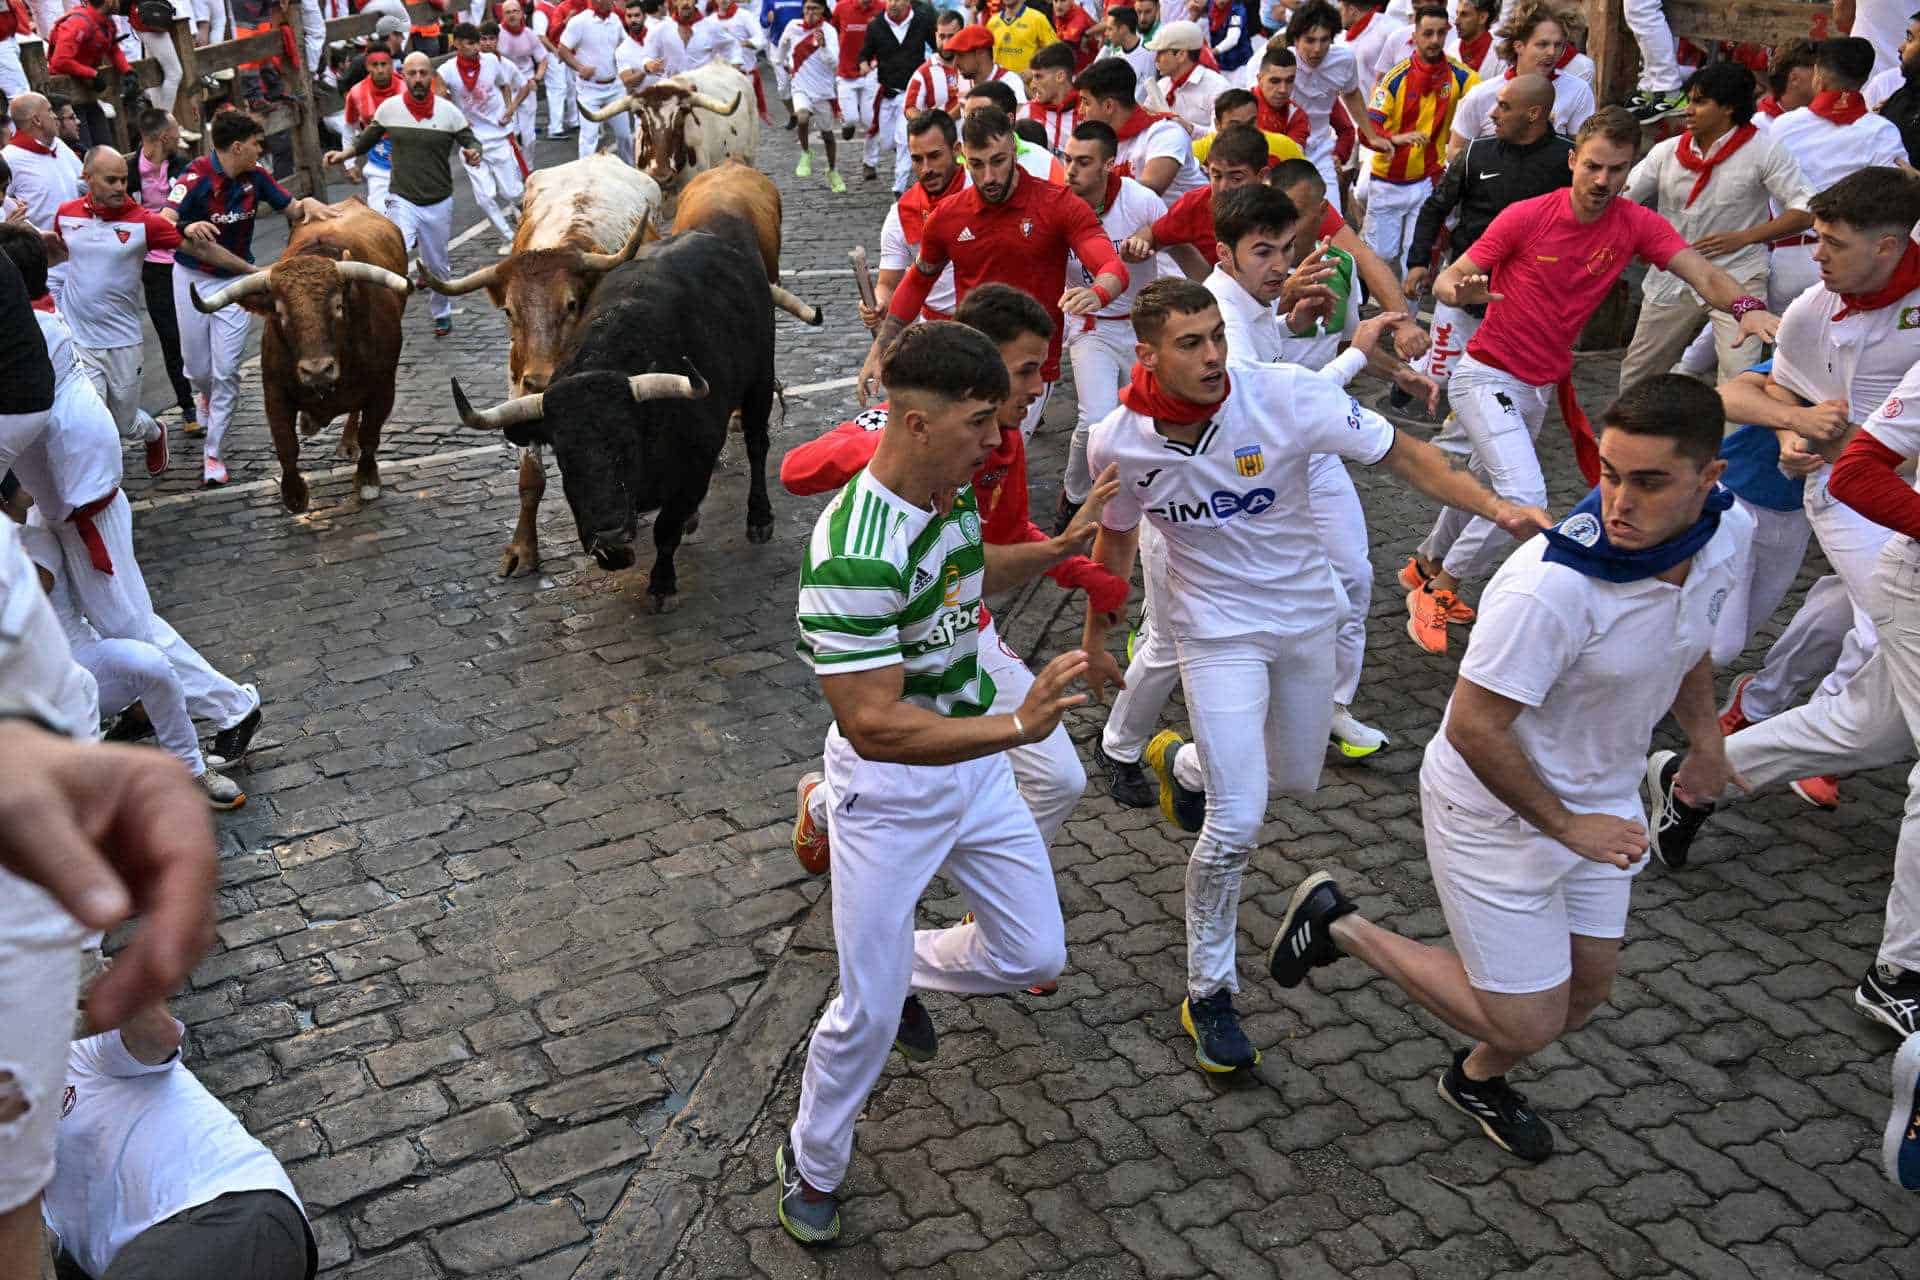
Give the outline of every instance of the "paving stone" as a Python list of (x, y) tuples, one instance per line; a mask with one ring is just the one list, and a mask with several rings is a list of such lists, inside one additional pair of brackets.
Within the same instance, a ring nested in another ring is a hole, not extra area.
[(634, 1158), (648, 1149), (647, 1139), (624, 1120), (615, 1119), (570, 1127), (547, 1137), (539, 1138), (508, 1155), (506, 1164), (525, 1193), (535, 1196), (551, 1188)]
[(373, 1199), (352, 1214), (354, 1238), (365, 1248), (378, 1249), (415, 1232), (454, 1222), (514, 1201), (514, 1190), (498, 1164), (483, 1162), (465, 1165), (420, 1184)]
[(561, 1200), (542, 1203), (524, 1204), (432, 1234), (429, 1241), (439, 1259), (456, 1274), (471, 1275), (519, 1262), (585, 1238), (588, 1233), (571, 1204)]

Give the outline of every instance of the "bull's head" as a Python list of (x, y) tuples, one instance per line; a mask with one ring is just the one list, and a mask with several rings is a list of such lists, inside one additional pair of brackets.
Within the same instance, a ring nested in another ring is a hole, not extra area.
[(589, 119), (604, 120), (626, 109), (634, 113), (638, 129), (636, 153), (642, 168), (663, 187), (671, 185), (685, 168), (699, 159), (691, 154), (686, 136), (696, 109), (727, 117), (740, 111), (745, 94), (737, 92), (729, 103), (674, 82), (663, 82), (634, 93), (602, 115), (588, 111)]
[(209, 314), (234, 303), (266, 316), (294, 358), (294, 375), (303, 393), (321, 398), (332, 393), (341, 374), (341, 354), (352, 340), (348, 314), (348, 290), (357, 284), (387, 288), (405, 297), (412, 288), (404, 276), (373, 264), (348, 260), (337, 261), (315, 254), (297, 254), (234, 281), (203, 297), (195, 289), (190, 292), (196, 309)]
[(451, 388), (462, 422), (469, 428), (501, 432), (509, 441), (523, 447), (544, 443), (552, 448), (582, 545), (602, 568), (613, 572), (633, 565), (633, 542), (640, 512), (653, 504), (640, 501), (641, 488), (654, 482), (659, 442), (648, 406), (660, 400), (699, 400), (708, 394), (708, 384), (689, 361), (683, 373), (648, 373), (630, 376), (608, 371), (581, 372), (558, 379), (543, 393), (522, 395), (481, 411), (473, 408), (455, 378)]
[(647, 237), (647, 217), (642, 217), (620, 252), (609, 254), (562, 248), (523, 251), (504, 261), (450, 281), (440, 280), (422, 271), (424, 283), (439, 294), (460, 295), (485, 289), (494, 305), (504, 310), (508, 321), (510, 386), (515, 397), (544, 392), (574, 336), (592, 293), (603, 275), (635, 255)]

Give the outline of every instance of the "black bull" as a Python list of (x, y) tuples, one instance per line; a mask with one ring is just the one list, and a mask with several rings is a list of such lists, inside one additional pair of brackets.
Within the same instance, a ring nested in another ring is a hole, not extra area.
[[(678, 587), (673, 558), (684, 534), (693, 529), (736, 408), (740, 415), (749, 458), (748, 540), (762, 544), (772, 537), (772, 515), (765, 478), (769, 420), (775, 390), (773, 305), (753, 229), (742, 219), (726, 219), (708, 231), (682, 233), (648, 246), (633, 260), (607, 273), (590, 300), (574, 350), (562, 361), (546, 391), (475, 413), (455, 382), (455, 398), (468, 425), (498, 427), (513, 444), (551, 446), (583, 548), (606, 570), (630, 568), (639, 515), (657, 510), (653, 527), (656, 556), (647, 587), (658, 608), (671, 608)], [(645, 395), (631, 375), (664, 374)], [(686, 381), (671, 376), (698, 370)]]

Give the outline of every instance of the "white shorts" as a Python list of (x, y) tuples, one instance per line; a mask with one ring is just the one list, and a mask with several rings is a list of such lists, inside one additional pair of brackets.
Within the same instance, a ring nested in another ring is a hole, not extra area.
[(12, 1121), (0, 1121), (0, 1214), (21, 1206), (39, 1192), (51, 1178), (54, 1166), (55, 1134), (65, 1077), (67, 1044), (74, 1027), (84, 930), (41, 887), (0, 869), (0, 1026), (6, 1030), (0, 1047), (0, 1069), (12, 1077), (10, 1084), (0, 1085), (0, 1097), (10, 1098), (16, 1088), (24, 1095), (27, 1111)]
[(835, 113), (836, 103), (834, 96), (813, 96), (796, 87), (792, 91), (792, 99), (793, 109), (796, 115), (802, 114), (831, 116)]
[(1570, 980), (1572, 970), (1571, 935), (1614, 939), (1623, 938), (1634, 873), (1584, 859), (1512, 813), (1501, 818), (1458, 807), (1421, 778), (1422, 820), (1430, 871), (1457, 952), (1475, 989), (1500, 994), (1531, 994), (1550, 990)]

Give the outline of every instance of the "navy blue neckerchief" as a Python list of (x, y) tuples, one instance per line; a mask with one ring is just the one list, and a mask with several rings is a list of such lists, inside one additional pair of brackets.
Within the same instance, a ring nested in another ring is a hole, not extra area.
[(1717, 484), (1707, 499), (1700, 517), (1688, 530), (1664, 542), (1641, 550), (1623, 550), (1612, 547), (1605, 533), (1598, 487), (1591, 491), (1564, 520), (1542, 533), (1549, 545), (1543, 556), (1546, 561), (1566, 565), (1587, 576), (1615, 583), (1629, 583), (1655, 576), (1692, 557), (1711, 540), (1718, 528), (1721, 514), (1733, 505), (1735, 495)]

